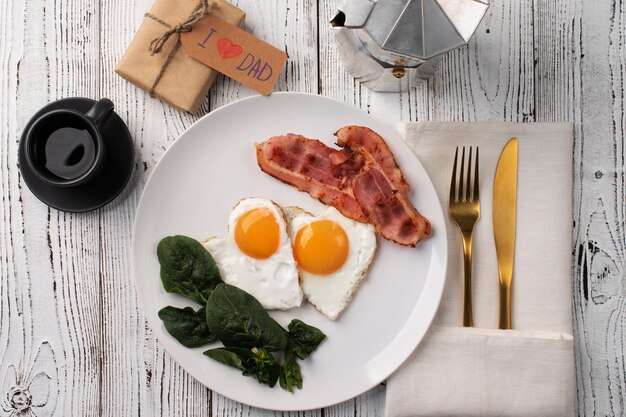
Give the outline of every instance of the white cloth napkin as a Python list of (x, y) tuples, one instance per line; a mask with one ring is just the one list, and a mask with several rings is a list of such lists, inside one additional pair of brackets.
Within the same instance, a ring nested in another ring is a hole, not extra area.
[[(475, 328), (462, 328), (463, 282), (462, 244), (457, 227), (448, 218), (449, 261), (444, 295), (432, 328), (413, 354), (387, 381), (386, 417), (423, 416), (571, 416), (574, 412), (574, 363), (571, 312), (571, 282), (572, 126), (568, 123), (539, 123), (525, 124), (492, 122), (478, 123), (425, 122), (405, 124), (405, 139), (421, 161), (434, 184), (443, 207), (446, 211), (455, 146), (480, 146), (480, 183), (481, 217), (474, 230), (473, 265), (473, 307)], [(499, 155), (507, 141), (514, 136), (519, 138), (516, 252), (514, 268), (512, 314), (513, 331), (498, 330), (498, 273), (492, 224), (492, 202), (493, 180)]]

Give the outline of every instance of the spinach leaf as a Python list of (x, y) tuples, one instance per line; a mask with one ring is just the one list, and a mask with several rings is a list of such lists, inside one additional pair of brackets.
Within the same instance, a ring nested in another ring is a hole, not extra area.
[(203, 352), (206, 356), (218, 361), (229, 366), (236, 368), (243, 371), (247, 368), (243, 365), (243, 360), (246, 360), (251, 356), (247, 353), (251, 350), (242, 348), (230, 348), (222, 347), (206, 350), (208, 351)]
[(288, 341), (286, 347), (282, 372), (279, 379), (281, 388), (293, 393), (295, 388), (302, 389), (302, 377), (300, 367), (297, 361), (299, 359), (306, 359), (319, 345), (326, 337), (320, 330), (294, 318), (288, 326), (289, 331), (287, 335)]
[(289, 332), (288, 334), (289, 346), (297, 356), (300, 359), (306, 359), (312, 352), (316, 350), (319, 345), (326, 337), (324, 333), (317, 328), (309, 325), (297, 319), (291, 321), (288, 327)]
[(302, 377), (299, 364), (297, 362), (297, 358), (295, 353), (291, 347), (291, 343), (288, 343), (287, 349), (285, 353), (284, 361), (281, 375), (279, 380), (281, 388), (282, 388), (290, 392), (294, 392), (294, 387), (300, 389), (302, 388)]
[(255, 348), (250, 349), (229, 347), (211, 349), (204, 352), (205, 355), (225, 364), (241, 370), (244, 376), (252, 376), (260, 383), (274, 387), (278, 379), (281, 374), (282, 368), (273, 355), (264, 348), (259, 349)]
[(238, 288), (228, 284), (219, 284), (210, 295), (206, 307), (206, 320), (210, 330), (226, 347), (263, 348), (270, 352), (285, 350), (287, 342), (286, 331), (273, 319), (269, 315), (262, 306), (253, 296)]
[(302, 389), (302, 377), (300, 367), (297, 361), (299, 359), (306, 359), (319, 345), (326, 337), (320, 330), (294, 318), (288, 326), (289, 331), (287, 335), (288, 340), (285, 352), (283, 367), (280, 379), (280, 386), (284, 389), (293, 393), (295, 388)]
[(210, 331), (206, 323), (206, 314), (204, 308), (199, 309), (196, 313), (190, 306), (183, 309), (167, 306), (158, 312), (159, 317), (162, 321), (167, 331), (183, 345), (190, 348), (198, 347), (218, 340)]
[(255, 377), (259, 383), (269, 385), (270, 387), (274, 387), (282, 371), (282, 367), (276, 360), (274, 356), (264, 348), (259, 349), (257, 348), (252, 348), (251, 350), (253, 354), (253, 360), (245, 364), (247, 369), (243, 372), (243, 375)]
[(210, 293), (222, 281), (217, 266), (210, 253), (197, 241), (189, 237), (177, 235), (166, 237), (159, 242), (157, 249), (157, 254), (161, 269), (160, 274), (163, 285), (167, 292), (177, 293), (193, 300), (202, 305), (206, 304)]

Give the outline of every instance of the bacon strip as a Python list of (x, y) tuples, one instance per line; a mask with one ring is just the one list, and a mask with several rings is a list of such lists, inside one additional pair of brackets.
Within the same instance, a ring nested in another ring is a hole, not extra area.
[(406, 246), (414, 246), (420, 238), (430, 235), (430, 223), (420, 214), (416, 210), (407, 199), (405, 195), (393, 189), (391, 185), (380, 170), (374, 167), (368, 166), (363, 173), (354, 178), (353, 185), (353, 190), (355, 197), (369, 218), (369, 222), (375, 226), (376, 232), (387, 239)]
[(380, 136), (368, 128), (357, 126), (347, 126), (336, 132), (337, 144), (343, 148), (338, 150), (326, 146), (318, 140), (308, 139), (300, 135), (291, 134), (273, 137), (256, 146), (258, 166), (266, 173), (311, 195), (325, 204), (334, 206), (345, 216), (358, 221), (371, 223), (382, 237), (402, 245), (413, 246), (430, 234), (430, 223), (413, 207), (408, 198), (409, 187), (388, 146)]
[(338, 151), (328, 147), (317, 140), (307, 139), (300, 135), (290, 134), (283, 136), (273, 137), (261, 144), (256, 144), (257, 161), (260, 168), (266, 173), (309, 194), (323, 203), (335, 207), (345, 216), (361, 222), (369, 222), (358, 202), (354, 198), (350, 185), (350, 178), (359, 172), (360, 167), (350, 164), (350, 160), (345, 160), (343, 164), (336, 164), (332, 162), (333, 157)]
[(347, 126), (340, 129), (334, 134), (337, 138), (337, 145), (345, 149), (346, 147), (357, 153), (363, 155), (368, 165), (378, 166), (389, 182), (394, 185), (394, 188), (407, 195), (411, 188), (406, 182), (402, 173), (395, 160), (391, 151), (380, 135), (368, 128), (359, 126)]

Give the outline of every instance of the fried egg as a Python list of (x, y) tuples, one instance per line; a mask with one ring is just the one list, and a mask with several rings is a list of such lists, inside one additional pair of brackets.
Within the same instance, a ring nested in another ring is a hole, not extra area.
[(294, 259), (291, 242), (288, 236), (284, 215), (280, 207), (269, 200), (260, 198), (247, 198), (240, 201), (234, 208), (229, 216), (228, 235), (224, 238), (216, 237), (210, 238), (203, 244), (214, 258), (224, 282), (236, 286), (252, 295), (267, 309), (279, 309), (284, 310), (300, 306), (303, 296), (299, 283), (299, 273)]
[(336, 319), (349, 304), (359, 285), (365, 277), (373, 260), (377, 246), (374, 226), (345, 218), (335, 207), (329, 207), (317, 217), (297, 207), (288, 207), (284, 210), (289, 224), (288, 230), (293, 246), (293, 251), (301, 276), (301, 285), (306, 299), (319, 311), (332, 320)]

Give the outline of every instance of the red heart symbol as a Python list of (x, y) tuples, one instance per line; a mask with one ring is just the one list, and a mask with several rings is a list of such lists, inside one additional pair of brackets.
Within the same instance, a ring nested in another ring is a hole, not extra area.
[(220, 55), (222, 59), (226, 59), (231, 58), (238, 56), (242, 53), (242, 47), (234, 43), (228, 38), (220, 38), (217, 42), (217, 48)]

